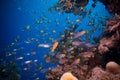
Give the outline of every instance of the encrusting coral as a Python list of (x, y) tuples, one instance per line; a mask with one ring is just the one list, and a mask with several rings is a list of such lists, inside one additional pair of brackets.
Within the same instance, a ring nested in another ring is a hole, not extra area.
[(73, 75), (71, 72), (66, 72), (61, 76), (60, 80), (79, 80), (74, 76)]
[(111, 61), (106, 64), (106, 69), (109, 73), (110, 72), (114, 74), (119, 74), (120, 72), (120, 65), (119, 65), (116, 63), (112, 61)]

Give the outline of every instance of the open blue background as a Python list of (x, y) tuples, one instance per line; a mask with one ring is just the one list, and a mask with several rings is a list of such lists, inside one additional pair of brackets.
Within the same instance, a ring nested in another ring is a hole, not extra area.
[[(51, 64), (45, 63), (43, 56), (43, 55), (48, 53), (50, 49), (41, 48), (37, 49), (34, 50), (37, 54), (35, 56), (31, 55), (30, 56), (26, 56), (27, 53), (31, 53), (34, 48), (35, 48), (38, 43), (47, 43), (51, 45), (54, 43), (50, 41), (49, 42), (48, 38), (51, 37), (55, 40), (56, 40), (60, 39), (60, 35), (64, 34), (64, 30), (70, 26), (67, 22), (66, 18), (70, 18), (70, 21), (74, 23), (75, 24), (76, 23), (76, 19), (82, 17), (79, 15), (74, 15), (71, 13), (65, 14), (67, 13), (61, 13), (58, 11), (54, 11), (54, 9), (51, 13), (49, 10), (49, 8), (54, 6), (58, 1), (59, 0), (0, 0), (0, 43), (0, 56), (2, 56), (9, 52), (12, 54), (13, 50), (16, 49), (20, 48), (24, 48), (23, 50), (17, 51), (15, 55), (16, 57), (17, 58), (23, 55), (24, 59), (20, 61), (14, 61), (18, 66), (20, 68), (21, 80), (33, 80), (38, 77), (41, 79), (39, 80), (45, 80), (44, 75), (46, 74), (39, 72), (41, 71), (35, 71), (35, 69), (41, 64), (43, 64), (44, 68), (46, 69), (50, 67), (50, 66), (54, 66), (54, 64)], [(76, 32), (80, 30), (80, 29), (87, 30), (91, 29), (92, 28), (96, 28), (95, 30), (96, 30), (94, 34), (90, 33), (89, 34), (97, 37), (101, 34), (105, 27), (98, 22), (99, 20), (103, 22), (104, 25), (107, 19), (112, 17), (112, 15), (108, 13), (108, 12), (105, 8), (105, 7), (102, 3), (98, 2), (97, 3), (95, 8), (92, 8), (91, 5), (93, 2), (94, 1), (90, 0), (87, 6), (86, 5), (86, 10), (88, 10), (92, 9), (92, 14), (89, 16), (95, 19), (95, 27), (87, 25), (89, 20), (92, 19), (87, 17), (83, 18), (81, 23), (77, 23), (79, 26)], [(37, 59), (39, 61), (35, 64), (37, 64), (37, 67), (33, 64), (29, 65), (31, 66), (31, 70), (29, 71), (24, 71), (23, 68), (27, 66), (29, 66), (23, 63), (27, 60), (33, 60)], [(30, 44), (25, 44), (25, 41), (29, 38), (34, 38), (38, 40), (38, 42), (33, 42)], [(19, 37), (19, 41), (18, 42), (14, 47), (9, 47), (6, 51), (5, 48), (6, 48), (14, 42), (14, 40), (18, 37)], [(28, 30), (23, 31), (28, 24), (30, 27), (30, 31)], [(43, 30), (44, 30), (45, 34), (45, 37), (42, 37), (43, 34), (38, 31)], [(37, 24), (36, 22), (37, 20), (40, 21), (40, 24)], [(56, 30), (56, 34), (55, 34), (51, 31)], [(97, 29), (97, 25), (98, 26), (100, 26), (100, 30)], [(56, 21), (60, 22), (58, 23), (60, 24), (56, 25)], [(45, 20), (41, 19), (44, 18), (45, 18)], [(50, 21), (50, 23), (46, 22), (49, 21)]]

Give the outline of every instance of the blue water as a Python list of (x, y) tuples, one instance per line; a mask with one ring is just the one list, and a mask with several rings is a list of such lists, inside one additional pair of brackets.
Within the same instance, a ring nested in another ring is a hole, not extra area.
[[(1, 0), (0, 3), (0, 49), (0, 56), (2, 57), (9, 53), (13, 55), (5, 57), (3, 60), (0, 61), (11, 61), (15, 62), (20, 71), (20, 79), (23, 80), (34, 80), (39, 77), (40, 79), (41, 80), (45, 80), (45, 73), (40, 72), (40, 70), (35, 70), (42, 64), (46, 70), (50, 67), (52, 66), (56, 66), (56, 64), (50, 63), (45, 63), (45, 61), (43, 57), (43, 55), (48, 54), (50, 50), (50, 48), (36, 48), (36, 45), (39, 43), (47, 43), (51, 45), (54, 43), (49, 40), (49, 37), (53, 38), (54, 42), (55, 41), (59, 40), (61, 35), (64, 34), (65, 29), (70, 28), (70, 23), (69, 25), (66, 19), (68, 17), (73, 24), (77, 24), (79, 26), (75, 32), (79, 31), (80, 29), (85, 30), (95, 29), (95, 33), (91, 33), (87, 34), (90, 36), (91, 43), (95, 41), (93, 41), (93, 36), (96, 37), (97, 37), (104, 31), (107, 19), (112, 17), (112, 15), (106, 10), (104, 5), (98, 1), (95, 8), (92, 8), (91, 5), (93, 3), (92, 0), (90, 0), (88, 4), (85, 8), (85, 9), (89, 11), (91, 9), (92, 9), (92, 13), (90, 14), (90, 18), (88, 18), (88, 14), (84, 17), (80, 23), (77, 23), (76, 20), (77, 18), (81, 18), (81, 16), (79, 15), (75, 15), (72, 13), (61, 13), (58, 11), (53, 10), (51, 13), (49, 10), (49, 8), (53, 7), (58, 1), (59, 0)], [(24, 62), (28, 60), (38, 60), (38, 62), (32, 63), (29, 65), (25, 64)], [(92, 19), (96, 20), (94, 26), (89, 26), (88, 23)], [(34, 39), (30, 44), (24, 43), (29, 39)], [(25, 58), (21, 60), (17, 60), (15, 59), (21, 56)], [(25, 71), (24, 68), (29, 66), (30, 70)], [(82, 40), (86, 40), (86, 36), (84, 36), (83, 35)], [(41, 30), (43, 30), (45, 36), (43, 36), (43, 33), (40, 33)], [(29, 28), (27, 31), (26, 26), (30, 26), (30, 30)], [(10, 46), (13, 42), (14, 43), (16, 44), (14, 46)], [(32, 54), (32, 52), (36, 52), (36, 55)], [(56, 33), (51, 32), (55, 29)], [(40, 21), (40, 23), (36, 23), (36, 21)], [(103, 23), (102, 24), (98, 22), (100, 21)], [(17, 42), (15, 43), (15, 42), (17, 39)], [(30, 52), (30, 55), (26, 55), (29, 54)], [(14, 50), (17, 49), (17, 51)], [(97, 28), (99, 27), (100, 29)], [(13, 58), (14, 56), (14, 60)]]

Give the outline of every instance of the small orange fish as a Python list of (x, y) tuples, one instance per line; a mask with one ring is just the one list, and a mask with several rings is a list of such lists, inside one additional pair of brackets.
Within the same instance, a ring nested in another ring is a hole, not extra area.
[(45, 60), (47, 63), (51, 61), (50, 57), (47, 57)]
[(56, 41), (53, 45), (52, 50), (51, 48), (51, 52), (55, 52), (54, 51), (57, 47), (59, 43), (57, 42)]

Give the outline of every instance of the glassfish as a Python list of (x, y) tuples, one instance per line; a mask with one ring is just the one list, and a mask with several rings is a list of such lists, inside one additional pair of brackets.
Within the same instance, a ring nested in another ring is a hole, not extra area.
[(73, 39), (75, 39), (87, 33), (87, 31), (83, 31), (79, 32), (76, 34), (75, 35)]
[(49, 47), (51, 46), (48, 44), (38, 44), (37, 48), (38, 47), (50, 48)]

